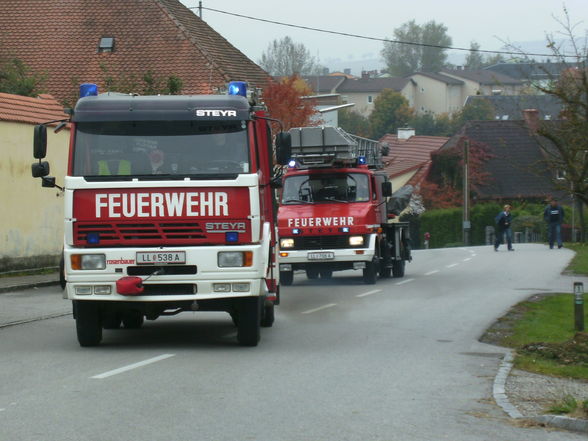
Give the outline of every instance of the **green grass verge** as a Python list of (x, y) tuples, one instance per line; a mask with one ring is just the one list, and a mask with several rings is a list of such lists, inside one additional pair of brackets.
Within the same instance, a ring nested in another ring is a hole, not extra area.
[(571, 249), (577, 253), (566, 270), (577, 275), (588, 275), (588, 243), (566, 243), (565, 247)]

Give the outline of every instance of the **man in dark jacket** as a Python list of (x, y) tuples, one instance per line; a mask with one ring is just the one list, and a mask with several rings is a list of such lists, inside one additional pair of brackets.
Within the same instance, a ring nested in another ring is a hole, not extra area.
[(554, 249), (554, 242), (557, 240), (558, 248), (562, 248), (561, 229), (561, 225), (563, 221), (564, 215), (564, 209), (558, 203), (556, 199), (553, 199), (548, 206), (544, 209), (544, 218), (548, 225), (548, 237), (550, 249)]
[(512, 231), (511, 227), (512, 219), (512, 214), (510, 213), (511, 205), (505, 205), (502, 211), (497, 215), (495, 219), (497, 226), (496, 233), (496, 237), (494, 245), (494, 250), (497, 251), (500, 244), (503, 243), (504, 236), (506, 235), (507, 245), (509, 251), (514, 251), (512, 244)]

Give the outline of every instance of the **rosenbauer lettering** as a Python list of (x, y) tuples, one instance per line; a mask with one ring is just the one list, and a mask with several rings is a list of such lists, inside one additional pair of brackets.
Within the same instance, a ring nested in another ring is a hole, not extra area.
[(95, 215), (96, 219), (105, 218), (165, 217), (212, 217), (229, 216), (227, 192), (209, 191), (203, 192), (183, 192), (117, 193), (95, 193)]

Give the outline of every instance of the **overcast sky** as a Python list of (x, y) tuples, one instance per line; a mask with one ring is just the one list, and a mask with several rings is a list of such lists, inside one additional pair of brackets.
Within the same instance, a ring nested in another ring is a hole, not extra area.
[[(393, 38), (393, 30), (406, 22), (414, 19), (419, 25), (433, 20), (446, 26), (455, 46), (469, 48), (473, 39), (481, 45), (481, 49), (498, 50), (504, 45), (500, 40), (515, 42), (544, 41), (546, 33), (555, 34), (562, 29), (553, 16), (563, 17), (563, 2), (559, 0), (402, 0), (368, 0), (358, 1), (338, 0), (257, 0), (253, 1), (237, 0), (202, 0), (202, 6), (270, 20), (379, 38)], [(347, 61), (380, 57), (383, 42), (332, 35), (255, 21), (204, 10), (203, 19), (251, 59), (257, 63), (272, 40), (289, 36), (297, 43), (302, 43), (326, 66), (335, 59)], [(565, 3), (573, 23), (579, 23), (576, 33), (584, 37), (588, 28), (588, 0), (566, 0)], [(180, 0), (188, 7), (198, 7), (198, 0)], [(545, 47), (539, 46), (538, 51), (550, 53)]]

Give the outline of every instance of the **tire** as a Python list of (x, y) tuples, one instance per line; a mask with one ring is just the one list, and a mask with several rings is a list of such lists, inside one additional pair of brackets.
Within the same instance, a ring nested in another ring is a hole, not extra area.
[(375, 284), (377, 280), (377, 276), (376, 265), (374, 262), (367, 262), (366, 266), (367, 267), (363, 269), (363, 279), (364, 283), (369, 284)]
[(237, 332), (237, 340), (241, 346), (257, 346), (260, 339), (261, 306), (259, 297), (247, 297), (239, 300), (238, 309)]
[(122, 319), (123, 324), (126, 329), (138, 329), (142, 327), (144, 321), (144, 317), (142, 313), (138, 311), (128, 311), (123, 314)]
[(230, 315), (233, 323), (237, 328), (238, 324), (238, 313), (236, 312), (231, 312), (229, 313)]
[(285, 286), (289, 286), (292, 285), (293, 281), (293, 271), (280, 271), (280, 284)]
[(77, 336), (80, 346), (85, 347), (98, 346), (102, 339), (102, 325), (99, 305), (95, 302), (89, 301), (75, 301), (74, 305), (75, 311)]
[(65, 271), (64, 254), (62, 253), (59, 263), (59, 283), (63, 291), (63, 289), (65, 289), (67, 281), (66, 282)]
[(332, 277), (333, 271), (329, 269), (325, 269), (320, 271), (320, 278), (323, 279), (331, 279)]
[(404, 276), (405, 272), (405, 261), (403, 260), (395, 260), (397, 261), (393, 261), (392, 269), (393, 277), (396, 278), (400, 278)]
[(383, 278), (390, 278), (392, 273), (392, 268), (388, 267), (382, 267), (380, 270), (380, 277)]
[(273, 302), (269, 302), (263, 306), (261, 325), (263, 327), (270, 327), (273, 325), (275, 318), (274, 310), (274, 306)]
[(121, 325), (121, 318), (119, 314), (115, 313), (110, 313), (106, 314), (103, 314), (102, 319), (102, 325), (103, 329), (119, 329)]
[(319, 270), (315, 268), (307, 268), (306, 270), (306, 274), (308, 279), (313, 280), (318, 279), (320, 274), (319, 275)]

